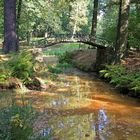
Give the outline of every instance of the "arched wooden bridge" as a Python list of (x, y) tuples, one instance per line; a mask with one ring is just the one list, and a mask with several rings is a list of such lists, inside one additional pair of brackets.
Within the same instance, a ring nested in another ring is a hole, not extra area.
[(101, 43), (96, 43), (91, 40), (95, 40), (94, 38), (90, 39), (92, 38), (88, 35), (78, 34), (73, 34), (75, 35), (71, 34), (52, 34), (47, 36), (43, 39), (39, 41), (44, 41), (44, 45), (41, 47), (48, 47), (53, 46), (58, 44), (67, 43), (82, 43), (86, 44), (99, 48), (104, 48), (108, 47), (103, 42), (107, 41), (105, 42), (109, 41), (105, 39), (106, 38), (96, 37), (96, 40), (99, 40), (97, 41)]
[[(95, 68), (98, 72), (107, 62), (108, 60), (107, 56), (108, 58), (108, 49), (107, 51), (108, 46), (111, 46), (111, 44), (106, 46), (105, 43), (106, 42), (110, 42), (104, 38), (96, 37), (97, 38), (92, 38), (88, 35), (77, 34), (71, 35), (73, 34), (54, 34), (47, 36), (43, 39), (39, 41), (44, 41), (43, 46), (40, 46), (44, 48), (46, 47), (50, 47), (58, 44), (67, 43), (82, 43), (90, 45), (97, 48), (96, 61)], [(96, 43), (91, 40), (93, 40), (97, 39)]]

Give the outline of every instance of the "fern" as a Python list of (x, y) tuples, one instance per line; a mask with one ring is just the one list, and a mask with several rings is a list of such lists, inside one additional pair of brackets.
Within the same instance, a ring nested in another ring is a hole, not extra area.
[(127, 87), (129, 89), (133, 90), (137, 92), (140, 92), (140, 72), (135, 72), (137, 71), (131, 72), (127, 70), (126, 69), (126, 68), (120, 65), (107, 65), (105, 70), (101, 70), (100, 73), (101, 77), (108, 78), (112, 84), (116, 85), (116, 87)]
[(33, 59), (33, 57), (31, 53), (26, 51), (23, 51), (18, 54), (12, 57), (12, 58), (8, 63), (11, 70), (11, 76), (14, 77), (18, 78), (24, 81), (25, 81), (29, 78), (27, 77), (31, 77), (33, 74), (34, 73), (33, 68), (34, 64)]

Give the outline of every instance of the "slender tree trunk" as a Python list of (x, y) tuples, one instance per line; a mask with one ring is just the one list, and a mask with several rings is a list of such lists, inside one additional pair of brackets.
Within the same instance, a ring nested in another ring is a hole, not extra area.
[(98, 46), (97, 50), (96, 59), (95, 70), (98, 71), (104, 68), (106, 63), (107, 63), (107, 49), (105, 48), (99, 48)]
[(72, 39), (73, 39), (76, 33), (77, 25), (77, 21), (75, 21), (75, 22), (72, 35)]
[(18, 0), (18, 6), (17, 11), (18, 9), (17, 14), (17, 33), (19, 36), (19, 27), (21, 15), (22, 4), (22, 0)]
[(91, 35), (91, 40), (92, 42), (96, 42), (96, 36), (97, 24), (98, 10), (98, 0), (94, 0), (93, 14), (92, 22)]
[(115, 63), (119, 63), (121, 59), (125, 57), (127, 48), (128, 38), (128, 26), (129, 18), (130, 2), (132, 0), (120, 0), (119, 7), (119, 17), (118, 21), (117, 34), (116, 40), (115, 51)]
[[(77, 26), (77, 19), (75, 19), (74, 28), (73, 29), (72, 38), (70, 39), (73, 39), (75, 34), (76, 34)], [(79, 12), (79, 8), (77, 4), (76, 14), (78, 17)]]
[(17, 52), (19, 48), (18, 45), (18, 41), (16, 31), (16, 0), (4, 0), (4, 44), (3, 49), (4, 53), (15, 52)]
[[(136, 7), (136, 15), (137, 25), (137, 27), (140, 22), (140, 3), (137, 2), (135, 5)], [(140, 48), (138, 46), (137, 50), (140, 51)]]
[(31, 33), (32, 32), (28, 31), (26, 36), (27, 44), (28, 45), (30, 45), (31, 38), (32, 36), (31, 37)]
[[(96, 42), (96, 38), (97, 26), (98, 18), (97, 20), (98, 14), (98, 8), (99, 0), (94, 0), (93, 15), (92, 21), (91, 36), (90, 40), (95, 43)], [(105, 63), (107, 62), (107, 58), (106, 49), (97, 48), (96, 61), (95, 65), (93, 64), (96, 71), (98, 71), (103, 68)]]

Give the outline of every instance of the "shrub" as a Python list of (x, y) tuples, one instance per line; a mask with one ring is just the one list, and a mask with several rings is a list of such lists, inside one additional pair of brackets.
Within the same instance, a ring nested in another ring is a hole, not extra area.
[(0, 65), (0, 83), (6, 83), (8, 78), (11, 77), (11, 72), (7, 65), (1, 62)]
[(58, 74), (62, 73), (62, 72), (61, 68), (57, 67), (58, 66), (53, 66), (49, 65), (48, 67), (48, 71), (52, 73)]
[(72, 53), (66, 52), (66, 53), (60, 56), (59, 58), (59, 62), (62, 63), (72, 63)]
[(130, 85), (132, 90), (135, 90), (136, 92), (140, 92), (140, 72), (137, 72), (133, 74), (134, 76), (134, 77)]
[(66, 69), (71, 67), (71, 64), (65, 63), (59, 63), (55, 66), (53, 66), (49, 65), (48, 67), (48, 71), (55, 74), (60, 74), (61, 73)]
[(31, 52), (25, 51), (20, 52), (19, 54), (15, 54), (13, 57), (13, 54), (11, 60), (8, 61), (9, 67), (11, 71), (11, 76), (14, 77), (21, 79), (23, 82), (27, 80), (29, 76), (30, 77), (33, 76), (33, 71), (34, 73), (33, 68), (34, 64), (33, 60), (33, 56), (32, 56)]
[(68, 63), (64, 62), (66, 63), (61, 63), (57, 64), (57, 68), (58, 67), (62, 69), (66, 69), (72, 67), (72, 65)]
[(32, 121), (35, 115), (35, 113), (29, 105), (27, 106), (23, 106), (21, 107), (14, 104), (12, 106), (8, 108), (4, 108), (0, 110), (0, 139), (11, 140), (26, 140), (30, 137), (31, 137), (33, 133), (32, 128), (31, 126), (33, 121)]
[(108, 65), (107, 64), (106, 69), (100, 71), (100, 74), (101, 76), (110, 80), (110, 84), (111, 83), (117, 86), (118, 87), (126, 87), (131, 90), (133, 90), (137, 92), (140, 92), (140, 72), (136, 71), (132, 71), (132, 72), (129, 71), (124, 67), (120, 65)]

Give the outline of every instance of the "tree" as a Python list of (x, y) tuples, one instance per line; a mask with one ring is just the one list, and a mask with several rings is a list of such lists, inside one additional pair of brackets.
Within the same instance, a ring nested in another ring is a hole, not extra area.
[(134, 47), (138, 49), (140, 49), (140, 33), (139, 35), (140, 29), (140, 17), (139, 19), (140, 15), (140, 4), (138, 3), (136, 3), (131, 6), (134, 8), (131, 8), (129, 18), (130, 19), (129, 22), (129, 39), (128, 37), (129, 41), (129, 45), (130, 47)]
[[(26, 1), (22, 1), (22, 9), (21, 13), (19, 12), (17, 13), (20, 13), (20, 17), (19, 32), (19, 38), (22, 39), (26, 39), (29, 45), (30, 36), (31, 38), (32, 34), (36, 37), (44, 37), (45, 33), (47, 32), (48, 34), (57, 32), (61, 33), (62, 32), (61, 19), (60, 21), (61, 12), (64, 7), (64, 5), (62, 8), (60, 1), (52, 1), (40, 0), (38, 1), (34, 0), (30, 1), (28, 0), (24, 0)], [(20, 6), (19, 3), (18, 5)], [(18, 15), (17, 16), (18, 18)]]
[(3, 8), (3, 1), (0, 1), (0, 40), (3, 36), (3, 19), (4, 21), (3, 14), (4, 16), (3, 11), (4, 11)]
[(17, 52), (19, 48), (18, 43), (18, 41), (16, 31), (16, 0), (4, 0), (4, 40), (3, 49), (4, 53), (15, 52)]
[[(101, 17), (99, 21), (98, 19), (98, 26), (97, 31), (98, 35), (102, 37), (103, 38), (105, 38), (105, 42), (103, 42), (104, 44), (109, 45), (113, 43), (114, 41), (115, 43), (116, 37), (116, 22), (118, 18), (118, 5), (112, 5), (112, 1), (113, 3), (114, 1), (107, 0), (106, 2), (102, 3), (102, 5), (100, 4), (101, 6), (99, 7), (101, 12), (102, 12), (102, 17)], [(106, 5), (106, 9), (105, 7)]]
[(94, 4), (93, 13), (92, 25), (91, 32), (91, 41), (95, 42), (97, 40), (95, 39), (96, 37), (97, 24), (98, 10), (98, 0), (94, 0)]
[[(93, 15), (92, 21), (91, 36), (90, 40), (93, 42), (96, 42), (96, 33), (97, 29), (98, 15), (98, 9), (99, 1), (98, 0), (94, 0)], [(96, 63), (94, 67), (98, 72), (101, 68), (102, 69), (103, 66), (106, 62), (106, 49), (102, 48), (97, 48), (96, 61)]]
[(130, 1), (132, 0), (120, 0), (119, 7), (119, 16), (117, 30), (116, 44), (115, 47), (115, 63), (121, 62), (120, 61), (123, 57), (124, 59), (124, 57), (126, 53), (128, 42), (128, 25), (129, 17)]
[(72, 34), (73, 34), (72, 38), (74, 37), (74, 33), (75, 35), (76, 33), (81, 31), (81, 27), (88, 24), (88, 20), (87, 16), (88, 10), (88, 0), (77, 0), (71, 3), (71, 5), (72, 9), (70, 15), (70, 26), (73, 28), (72, 31), (73, 29)]
[(18, 0), (18, 4), (17, 13), (17, 35), (19, 31), (19, 27), (21, 15), (22, 4), (24, 2), (22, 0)]

